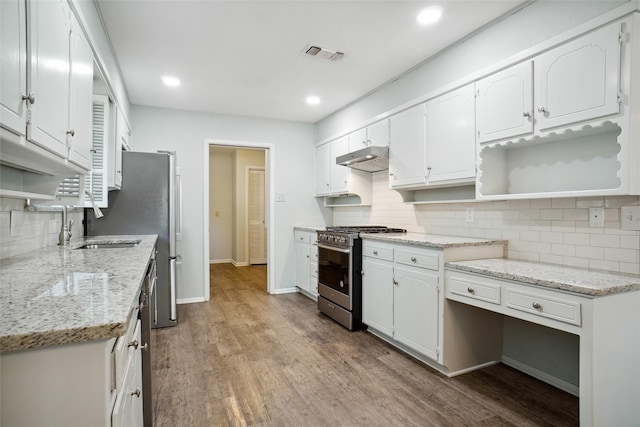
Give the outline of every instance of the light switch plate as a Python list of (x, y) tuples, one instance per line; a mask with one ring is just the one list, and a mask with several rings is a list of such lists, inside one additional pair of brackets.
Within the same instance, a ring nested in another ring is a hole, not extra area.
[(465, 213), (465, 222), (468, 223), (474, 223), (475, 221), (475, 211), (474, 207), (467, 207)]
[(620, 214), (621, 220), (621, 229), (628, 230), (640, 230), (640, 206), (630, 206), (626, 207), (622, 206)]

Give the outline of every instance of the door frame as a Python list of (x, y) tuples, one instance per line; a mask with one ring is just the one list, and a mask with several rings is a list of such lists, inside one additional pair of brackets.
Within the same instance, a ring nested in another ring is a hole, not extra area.
[[(260, 166), (256, 166), (246, 165), (245, 167), (246, 197), (245, 204), (247, 208), (246, 211), (245, 221), (246, 231), (246, 243), (245, 241), (247, 265), (251, 266), (250, 233), (250, 213), (249, 215), (250, 205), (249, 177), (251, 171), (260, 171), (264, 172), (265, 176), (265, 185), (264, 194), (265, 200), (264, 205), (265, 227), (266, 225), (267, 198), (266, 200), (267, 192), (266, 186), (267, 182), (266, 167)], [(266, 234), (265, 237), (266, 240)], [(268, 258), (267, 261), (268, 264)]]
[(211, 139), (206, 138), (203, 145), (203, 157), (205, 177), (204, 181), (203, 204), (203, 226), (204, 234), (203, 242), (204, 278), (203, 283), (204, 297), (205, 301), (209, 301), (211, 297), (210, 292), (209, 235), (210, 231), (209, 222), (209, 175), (210, 171), (209, 158), (209, 147), (213, 145), (242, 148), (251, 148), (264, 149), (266, 154), (265, 166), (266, 180), (266, 198), (265, 213), (267, 228), (267, 292), (274, 295), (276, 265), (275, 267), (275, 241), (272, 237), (275, 227), (275, 173), (275, 144), (271, 143), (244, 141)]

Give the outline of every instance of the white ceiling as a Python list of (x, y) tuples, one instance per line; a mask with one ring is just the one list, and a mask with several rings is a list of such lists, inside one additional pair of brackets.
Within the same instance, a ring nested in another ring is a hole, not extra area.
[[(314, 123), (407, 71), (441, 50), (520, 5), (522, 0), (376, 1), (298, 1), (132, 0), (97, 0), (133, 104), (199, 111), (262, 117)], [(444, 17), (432, 27), (420, 26), (416, 21), (417, 12), (433, 4), (441, 5)], [(309, 44), (344, 52), (344, 58), (336, 62), (301, 54)], [(159, 77), (166, 74), (176, 76), (183, 82), (177, 89), (164, 86)], [(304, 100), (310, 95), (318, 95), (322, 101), (318, 106), (308, 106)]]

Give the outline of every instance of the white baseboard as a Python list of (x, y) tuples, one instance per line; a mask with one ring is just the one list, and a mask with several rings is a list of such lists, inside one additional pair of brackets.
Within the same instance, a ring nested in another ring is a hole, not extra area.
[(205, 301), (204, 297), (194, 297), (192, 298), (187, 298), (177, 299), (177, 304), (187, 304), (194, 303), (205, 302)]
[(481, 369), (500, 363), (500, 360), (494, 360), (496, 361), (491, 361), (473, 366), (469, 368), (463, 369), (457, 371), (449, 372), (446, 375), (449, 377), (453, 377), (464, 374)]
[(298, 289), (296, 287), (292, 287), (290, 288), (281, 288), (273, 290), (272, 294), (283, 294), (294, 293), (298, 292)]
[(210, 264), (229, 263), (232, 263), (232, 260), (230, 259), (220, 259), (216, 260), (210, 260), (209, 263)]
[(249, 263), (247, 262), (237, 262), (232, 260), (231, 262), (234, 266), (238, 267), (249, 266)]
[(564, 380), (558, 378), (511, 358), (503, 356), (502, 361), (504, 364), (521, 371), (539, 380), (547, 383), (562, 390), (575, 396), (579, 396), (579, 387)]

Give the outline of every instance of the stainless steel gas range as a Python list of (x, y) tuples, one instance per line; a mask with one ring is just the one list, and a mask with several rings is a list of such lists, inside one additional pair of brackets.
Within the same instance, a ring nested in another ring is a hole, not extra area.
[(350, 330), (362, 329), (362, 240), (359, 233), (405, 233), (407, 230), (382, 226), (341, 226), (339, 227), (328, 227), (324, 230), (317, 233), (318, 247), (318, 307), (320, 311)]

